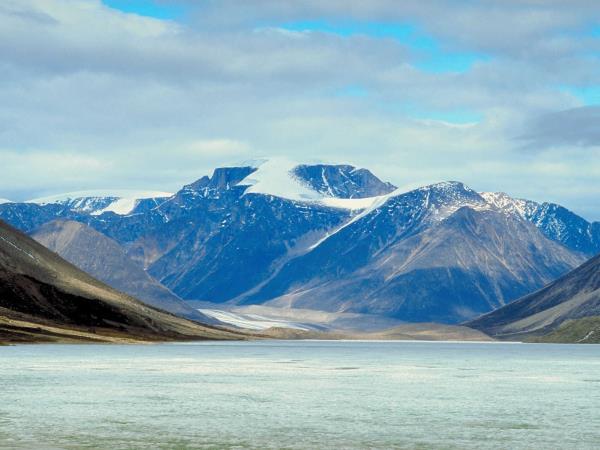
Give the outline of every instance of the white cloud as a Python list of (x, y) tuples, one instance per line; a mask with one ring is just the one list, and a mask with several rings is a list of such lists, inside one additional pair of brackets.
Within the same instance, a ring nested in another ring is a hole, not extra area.
[[(595, 151), (573, 152), (571, 146), (595, 147), (598, 138), (593, 117), (585, 114), (570, 122), (555, 112), (583, 106), (580, 100), (560, 88), (566, 84), (599, 84), (598, 39), (582, 36), (588, 23), (598, 19), (600, 11), (592, 2), (554, 2), (520, 1), (453, 2), (451, 15), (447, 1), (256, 1), (190, 2), (191, 15), (186, 22), (163, 21), (109, 9), (96, 0), (5, 0), (0, 7), (0, 155), (1, 161), (0, 196), (19, 199), (57, 192), (105, 187), (173, 190), (211, 171), (216, 164), (263, 155), (280, 155), (299, 160), (316, 159), (360, 164), (401, 186), (458, 178), (479, 189), (502, 190), (539, 199), (542, 194), (600, 219), (600, 207), (587, 205), (600, 188), (598, 155)], [(483, 52), (488, 56), (463, 73), (429, 73), (417, 68), (414, 50), (399, 42), (370, 36), (341, 36), (330, 33), (280, 32), (276, 24), (297, 20), (409, 21), (418, 25), (451, 51)], [(482, 118), (470, 126), (457, 119), (462, 113)], [(343, 96), (345, 88), (358, 86), (365, 95)], [(519, 136), (527, 136), (528, 151)]]

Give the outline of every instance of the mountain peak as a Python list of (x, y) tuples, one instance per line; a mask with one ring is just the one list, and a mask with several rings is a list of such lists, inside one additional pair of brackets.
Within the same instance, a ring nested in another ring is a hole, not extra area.
[(480, 195), (492, 206), (503, 212), (516, 214), (524, 218), (530, 217), (532, 213), (539, 205), (535, 202), (529, 200), (514, 198), (503, 192), (481, 192)]
[(441, 216), (438, 218), (445, 218), (461, 207), (470, 207), (476, 209), (486, 209), (488, 206), (486, 202), (478, 193), (461, 182), (455, 181), (445, 181), (417, 189), (416, 191), (426, 194), (425, 201), (428, 208), (433, 211), (435, 216)]
[[(302, 164), (286, 158), (277, 157), (246, 161), (238, 165), (216, 169), (212, 177), (204, 177), (185, 187), (196, 191), (204, 189), (224, 190), (234, 186), (246, 187), (245, 194), (262, 194), (297, 201), (321, 202), (325, 205), (350, 209), (359, 209), (370, 204), (366, 199), (388, 194), (394, 191), (396, 187), (379, 179), (368, 170), (345, 164)], [(365, 199), (365, 201), (355, 201), (353, 200)], [(343, 201), (331, 201), (334, 199)]]

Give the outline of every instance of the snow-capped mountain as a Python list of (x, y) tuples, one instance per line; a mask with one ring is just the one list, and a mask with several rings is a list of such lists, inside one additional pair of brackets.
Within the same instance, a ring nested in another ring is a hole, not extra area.
[(4, 198), (0, 198), (0, 204), (11, 203), (12, 203), (12, 201)]
[[(553, 208), (501, 194), (479, 193), (458, 182), (443, 182), (404, 193), (366, 170), (347, 165), (301, 164), (274, 158), (215, 169), (212, 176), (204, 176), (174, 194), (114, 196), (74, 196), (60, 200), (0, 205), (0, 217), (27, 232), (58, 218), (83, 222), (121, 245), (128, 258), (183, 299), (235, 304), (266, 303), (281, 307), (293, 306), (336, 311), (368, 312), (412, 320), (461, 321), (498, 307), (538, 288), (582, 262), (587, 254), (594, 253), (594, 231), (599, 227), (557, 206)], [(572, 238), (584, 235), (589, 227), (591, 237), (587, 246)], [(136, 199), (123, 208), (114, 205), (123, 198)]]
[(59, 205), (72, 211), (82, 213), (93, 215), (100, 215), (106, 212), (111, 212), (120, 215), (125, 215), (133, 213), (137, 206), (144, 201), (151, 201), (155, 206), (172, 195), (172, 193), (157, 191), (120, 190), (118, 191), (82, 191), (67, 193), (46, 197), (33, 199), (26, 202), (41, 205)]
[(513, 214), (504, 214), (477, 193), (457, 181), (429, 186), (399, 195), (391, 195), (382, 204), (359, 215), (340, 227), (307, 252), (289, 261), (254, 293), (236, 298), (237, 303), (266, 303), (273, 306), (382, 314), (411, 321), (426, 321), (455, 322), (501, 306), (547, 283), (584, 260), (581, 256), (546, 238), (530, 223)]

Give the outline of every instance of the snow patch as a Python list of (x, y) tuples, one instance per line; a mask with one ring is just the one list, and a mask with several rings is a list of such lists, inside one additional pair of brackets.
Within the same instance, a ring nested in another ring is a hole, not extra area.
[(298, 322), (294, 322), (281, 319), (270, 318), (255, 314), (240, 314), (227, 311), (211, 309), (198, 309), (198, 311), (207, 316), (218, 320), (221, 322), (241, 328), (255, 330), (264, 330), (275, 327), (282, 328), (287, 328), (301, 330), (315, 330), (314, 326)]
[(316, 202), (325, 206), (335, 208), (351, 210), (361, 210), (371, 208), (375, 202), (376, 203), (381, 196), (374, 197), (360, 198), (351, 199), (328, 197), (324, 197)]
[(0, 204), (13, 203), (12, 201), (7, 199), (1, 198), (0, 199)]

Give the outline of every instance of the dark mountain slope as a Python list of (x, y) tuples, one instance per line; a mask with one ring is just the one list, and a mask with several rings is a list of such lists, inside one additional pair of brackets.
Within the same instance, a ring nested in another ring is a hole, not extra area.
[(493, 312), (468, 323), (468, 326), (479, 329), (496, 336), (509, 338), (527, 334), (544, 334), (556, 329), (564, 322), (571, 319), (579, 319), (591, 316), (600, 316), (600, 256), (596, 256), (583, 264), (579, 267), (540, 290)]
[(157, 340), (172, 339), (225, 339), (240, 338), (236, 334), (188, 321), (145, 305), (138, 301), (99, 282), (32, 239), (0, 221), (0, 322), (4, 335), (12, 329), (14, 333), (19, 334), (18, 328), (32, 330), (54, 328), (91, 335), (98, 339), (119, 337), (129, 339)]
[[(226, 207), (216, 207), (224, 204), (222, 195), (218, 201), (210, 199), (198, 203), (196, 211), (187, 215), (188, 219), (193, 218), (194, 227), (185, 227), (188, 231), (165, 253), (149, 267), (150, 274), (183, 298), (223, 302), (249, 290), (270, 275), (271, 267), (277, 259), (285, 256), (293, 248), (303, 245), (303, 241), (314, 242), (325, 232), (348, 217), (347, 212), (316, 206), (307, 206), (301, 203), (264, 195), (250, 194), (229, 200)], [(180, 230), (181, 222), (171, 221), (160, 230), (167, 236), (175, 236)], [(148, 236), (143, 243), (148, 248)]]

